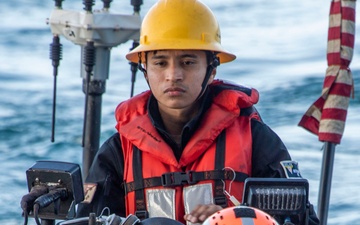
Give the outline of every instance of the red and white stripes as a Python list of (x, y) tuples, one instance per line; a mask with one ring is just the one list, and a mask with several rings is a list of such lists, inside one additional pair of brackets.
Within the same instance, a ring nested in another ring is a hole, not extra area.
[(353, 54), (355, 31), (355, 12), (356, 0), (333, 0), (331, 3), (329, 23), (327, 51), (327, 58), (328, 66), (325, 77), (321, 96), (307, 111), (298, 124), (318, 136), (320, 141), (329, 142), (339, 144), (341, 140), (344, 131), (347, 112), (350, 98), (353, 94), (354, 89), (352, 75), (349, 67)]

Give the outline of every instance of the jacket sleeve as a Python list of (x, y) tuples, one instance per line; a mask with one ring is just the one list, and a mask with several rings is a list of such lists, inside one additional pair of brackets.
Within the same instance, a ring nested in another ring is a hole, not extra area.
[(255, 119), (251, 119), (252, 137), (252, 145), (253, 149), (252, 162), (252, 177), (286, 177), (281, 165), (280, 162), (284, 160), (292, 160), (287, 149), (281, 140), (275, 132), (270, 129), (267, 125), (262, 122)]
[(85, 184), (91, 184), (96, 185), (96, 190), (92, 196), (90, 196), (91, 201), (88, 203), (80, 203), (77, 212), (77, 217), (87, 217), (92, 212), (99, 216), (105, 207), (110, 208), (110, 214), (116, 213), (119, 216), (125, 217), (125, 199), (124, 201), (125, 192), (123, 186), (123, 172), (124, 164), (119, 135), (120, 134), (116, 133), (106, 140), (97, 153), (92, 165), (89, 170), (89, 174), (85, 181)]
[[(252, 164), (252, 177), (280, 177), (285, 178), (286, 176), (280, 162), (284, 160), (291, 160), (290, 154), (285, 146), (281, 140), (275, 132), (270, 129), (267, 125), (262, 122), (252, 118), (251, 124), (253, 144), (252, 142), (253, 149)], [(309, 209), (309, 214), (305, 215), (305, 219), (297, 218), (292, 218), (295, 220), (295, 224), (301, 224), (316, 225), (320, 224), (319, 220), (312, 204), (310, 204)]]

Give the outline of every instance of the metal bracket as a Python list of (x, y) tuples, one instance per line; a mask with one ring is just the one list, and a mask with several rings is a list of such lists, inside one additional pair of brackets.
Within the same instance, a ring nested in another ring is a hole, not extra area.
[(91, 13), (85, 11), (79, 12), (55, 8), (46, 22), (51, 26), (51, 32), (55, 35), (61, 35), (76, 44), (84, 46), (88, 40), (95, 41), (95, 46), (108, 47), (113, 47), (132, 39), (138, 40), (140, 35), (141, 19), (140, 14), (129, 15), (113, 14), (106, 10), (98, 10)]

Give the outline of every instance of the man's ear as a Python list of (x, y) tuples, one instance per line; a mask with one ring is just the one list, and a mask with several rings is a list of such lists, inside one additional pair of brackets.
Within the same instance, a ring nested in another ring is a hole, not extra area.
[(217, 68), (215, 68), (213, 69), (208, 81), (208, 84), (212, 83), (215, 78), (216, 72), (217, 72)]
[(217, 67), (213, 69), (211, 76), (213, 76), (214, 79), (217, 72)]

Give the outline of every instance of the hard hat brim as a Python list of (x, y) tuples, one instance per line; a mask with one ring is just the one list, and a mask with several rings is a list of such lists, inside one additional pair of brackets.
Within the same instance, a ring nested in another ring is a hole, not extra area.
[[(139, 53), (151, 51), (168, 50), (200, 50), (216, 52), (220, 60), (220, 63), (224, 63), (232, 61), (237, 58), (235, 55), (225, 50), (220, 44), (216, 44), (212, 43), (208, 45), (205, 44), (200, 41), (188, 40), (184, 40), (178, 41), (180, 40), (169, 41), (163, 42), (165, 41), (157, 42), (153, 43), (148, 45), (142, 44), (137, 47), (128, 53), (126, 57), (129, 61), (137, 63), (139, 62)], [(144, 62), (145, 58), (142, 58), (141, 61)], [(142, 57), (144, 57), (145, 54), (142, 54)]]

